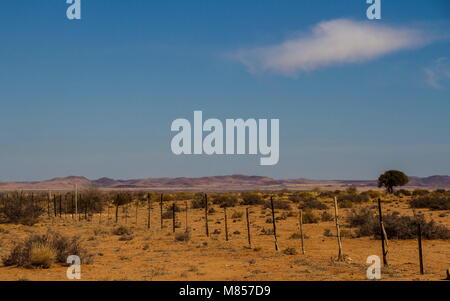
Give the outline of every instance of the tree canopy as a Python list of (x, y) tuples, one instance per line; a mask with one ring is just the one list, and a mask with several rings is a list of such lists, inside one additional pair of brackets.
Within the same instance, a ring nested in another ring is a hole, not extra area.
[(408, 176), (402, 172), (397, 170), (388, 170), (378, 177), (378, 187), (385, 187), (387, 191), (387, 192), (392, 194), (394, 191), (394, 187), (397, 186), (401, 186), (406, 185), (409, 181)]

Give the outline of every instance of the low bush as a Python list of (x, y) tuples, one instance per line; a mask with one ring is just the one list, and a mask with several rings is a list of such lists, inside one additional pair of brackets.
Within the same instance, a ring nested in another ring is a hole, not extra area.
[(238, 211), (234, 211), (231, 216), (232, 219), (239, 219), (243, 217), (243, 212)]
[(308, 192), (297, 192), (289, 196), (289, 200), (295, 203), (303, 202), (311, 200), (315, 199), (314, 198), (313, 194), (312, 194)]
[(318, 223), (319, 221), (319, 217), (318, 217), (311, 211), (305, 211), (303, 214), (303, 223), (306, 224)]
[(329, 221), (333, 221), (334, 220), (334, 216), (326, 211), (323, 211), (321, 215), (321, 221), (325, 222)]
[(297, 253), (296, 249), (291, 247), (289, 248), (287, 248), (283, 250), (283, 253), (286, 255), (296, 255)]
[(175, 240), (177, 241), (181, 241), (185, 242), (189, 241), (191, 237), (191, 233), (189, 229), (186, 231), (180, 232), (176, 232), (175, 235)]
[(300, 205), (298, 206), (302, 209), (314, 209), (323, 210), (328, 209), (328, 206), (324, 203), (313, 198), (310, 199), (302, 201)]
[[(278, 209), (289, 210), (291, 209), (291, 207), (288, 201), (282, 200), (273, 200), (273, 203), (274, 209)], [(266, 201), (263, 206), (264, 209), (271, 209), (271, 201), (269, 200), (270, 201)]]
[(124, 226), (120, 226), (116, 228), (111, 232), (115, 235), (123, 236), (124, 235), (132, 235), (133, 231), (129, 228)]
[(419, 196), (413, 198), (410, 202), (410, 207), (413, 208), (428, 208), (434, 210), (450, 210), (450, 196), (446, 196), (446, 195), (442, 193), (438, 193), (434, 192), (427, 195)]
[(0, 206), (0, 223), (6, 223), (21, 224), (31, 226), (37, 223), (40, 217), (45, 211), (38, 203), (33, 201), (29, 198), (22, 195), (22, 194), (17, 193), (4, 200), (3, 206)]
[(70, 238), (62, 235), (57, 232), (49, 231), (45, 234), (41, 235), (32, 235), (23, 241), (15, 245), (9, 255), (1, 259), (6, 267), (15, 265), (28, 268), (36, 267), (39, 268), (49, 268), (54, 262), (66, 265), (67, 256), (72, 255), (76, 255), (80, 257), (82, 264), (88, 264), (92, 262), (92, 255), (88, 253), (86, 249), (82, 247), (80, 238), (76, 236)]
[[(415, 239), (417, 236), (417, 223), (421, 223), (422, 235), (423, 239), (450, 239), (450, 230), (443, 225), (438, 224), (433, 220), (427, 222), (422, 214), (415, 217), (405, 216), (401, 216), (396, 212), (383, 215), (383, 221), (388, 239)], [(357, 228), (356, 236), (372, 236), (379, 239), (381, 235), (378, 216), (376, 216), (374, 211), (366, 207), (356, 210), (352, 210), (348, 216), (348, 220), (349, 226)]]
[(256, 193), (246, 192), (248, 193), (243, 193), (241, 194), (242, 200), (242, 205), (256, 205), (264, 203), (260, 195)]
[(213, 202), (215, 203), (213, 204), (218, 204), (221, 208), (226, 207), (233, 207), (237, 205), (238, 203), (238, 201), (235, 195), (231, 194), (220, 194), (216, 196), (215, 195)]

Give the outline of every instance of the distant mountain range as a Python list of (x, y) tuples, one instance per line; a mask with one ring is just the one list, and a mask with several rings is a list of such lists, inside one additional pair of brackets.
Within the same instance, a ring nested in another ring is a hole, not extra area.
[[(84, 177), (72, 176), (61, 178), (54, 178), (49, 180), (29, 182), (0, 182), (0, 190), (72, 190), (76, 184), (80, 189), (91, 186), (103, 189), (125, 189), (144, 190), (167, 191), (230, 191), (261, 190), (278, 190), (282, 189), (299, 190), (309, 190), (318, 187), (324, 189), (341, 189), (352, 186), (364, 189), (371, 189), (377, 187), (377, 180), (314, 180), (302, 178), (292, 179), (274, 179), (269, 177), (240, 175), (227, 175), (225, 176), (216, 176), (192, 178), (147, 178), (141, 179), (119, 180), (104, 177), (94, 180), (90, 180)], [(438, 175), (427, 177), (409, 177), (410, 180), (406, 188), (415, 188), (417, 187), (431, 189), (450, 189), (450, 176)]]

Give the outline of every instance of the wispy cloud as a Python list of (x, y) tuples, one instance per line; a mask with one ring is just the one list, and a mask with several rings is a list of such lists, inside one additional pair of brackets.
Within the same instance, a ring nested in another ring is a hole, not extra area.
[(289, 76), (294, 76), (300, 73), (330, 66), (347, 63), (354, 63), (368, 61), (392, 52), (417, 47), (425, 44), (429, 41), (422, 31), (410, 28), (397, 28), (369, 21), (359, 22), (346, 19), (337, 19), (319, 23), (312, 28), (311, 32), (299, 35), (291, 39), (286, 40), (279, 44), (250, 49), (244, 49), (234, 53), (234, 57), (248, 68), (249, 72), (255, 73), (262, 72), (272, 72)]
[(440, 89), (449, 84), (450, 84), (450, 63), (447, 57), (442, 57), (435, 60), (431, 66), (424, 69), (425, 75), (426, 83), (433, 88)]

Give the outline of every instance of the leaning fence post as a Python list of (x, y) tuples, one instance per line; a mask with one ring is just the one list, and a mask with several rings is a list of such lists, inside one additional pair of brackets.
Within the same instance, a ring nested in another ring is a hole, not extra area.
[(337, 197), (335, 195), (334, 199), (335, 217), (335, 221), (337, 234), (338, 248), (339, 248), (338, 259), (336, 260), (340, 261), (344, 260), (344, 256), (342, 247), (342, 243), (341, 239), (340, 230), (339, 218), (338, 209)]
[(418, 246), (419, 258), (420, 270), (420, 274), (423, 275), (424, 273), (423, 253), (422, 244), (422, 236), (421, 225), (419, 221), (417, 222), (418, 240)]
[(378, 200), (379, 222), (380, 226), (381, 237), (381, 241), (383, 260), (383, 264), (386, 266), (388, 266), (388, 261), (387, 256), (388, 252), (387, 243), (387, 237), (383, 221), (381, 204), (381, 200), (379, 198)]
[(205, 194), (205, 222), (205, 226), (206, 236), (209, 237), (209, 233), (208, 220), (208, 201), (207, 194)]
[(304, 244), (304, 240), (303, 225), (303, 213), (301, 209), (299, 211), (299, 225), (301, 240), (301, 246), (302, 254), (305, 254)]
[(275, 250), (277, 251), (279, 250), (277, 238), (276, 229), (275, 213), (274, 208), (273, 200), (273, 196), (271, 196), (270, 199), (272, 215), (273, 231), (274, 238)]
[(248, 241), (249, 247), (251, 250), (252, 246), (251, 239), (250, 224), (249, 215), (249, 210), (247, 206), (246, 211), (246, 221), (247, 227)]

